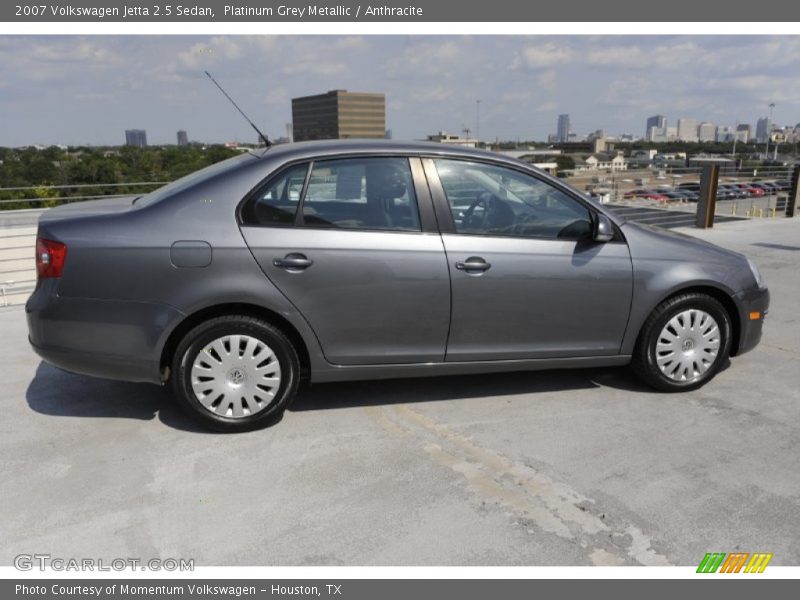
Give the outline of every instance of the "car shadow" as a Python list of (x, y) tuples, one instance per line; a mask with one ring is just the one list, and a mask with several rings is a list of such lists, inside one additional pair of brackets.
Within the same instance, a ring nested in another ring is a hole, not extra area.
[(475, 375), (464, 375), (316, 384), (303, 388), (289, 408), (290, 411), (301, 411), (368, 406), (416, 403), (486, 397), (544, 393), (561, 391), (565, 392), (606, 387), (639, 393), (656, 393), (640, 382), (626, 368), (604, 368), (600, 369), (573, 369), (498, 373)]
[[(317, 384), (302, 387), (288, 410), (295, 412), (341, 408), (430, 402), (485, 397), (609, 388), (639, 393), (657, 393), (640, 382), (625, 368), (599, 368), (483, 374)], [(152, 384), (119, 382), (68, 373), (41, 361), (26, 391), (26, 400), (31, 409), (40, 414), (58, 417), (117, 418), (147, 421), (158, 418), (164, 425), (192, 433), (214, 434), (183, 413), (172, 397), (169, 387), (160, 387)]]
[(157, 418), (166, 425), (176, 429), (198, 433), (211, 433), (182, 412), (171, 397), (169, 388), (146, 383), (132, 383), (101, 379), (66, 372), (41, 361), (26, 391), (26, 400), (30, 408), (40, 414), (59, 417), (118, 418), (147, 421)]

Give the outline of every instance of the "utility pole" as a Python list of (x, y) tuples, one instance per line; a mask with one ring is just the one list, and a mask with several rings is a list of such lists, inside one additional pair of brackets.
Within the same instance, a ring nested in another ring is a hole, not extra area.
[(765, 160), (769, 160), (769, 142), (771, 133), (772, 125), (772, 120), (773, 110), (776, 104), (773, 103), (769, 103), (769, 115), (767, 123), (766, 141), (765, 156)]
[(481, 101), (479, 98), (476, 102), (476, 139), (478, 146), (480, 142), (480, 105)]

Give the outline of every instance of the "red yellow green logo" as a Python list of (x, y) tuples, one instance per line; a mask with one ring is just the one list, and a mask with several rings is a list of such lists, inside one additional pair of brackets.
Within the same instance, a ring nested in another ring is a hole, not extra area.
[(706, 553), (695, 572), (699, 573), (763, 573), (773, 556), (773, 553), (754, 553), (738, 552), (736, 553)]

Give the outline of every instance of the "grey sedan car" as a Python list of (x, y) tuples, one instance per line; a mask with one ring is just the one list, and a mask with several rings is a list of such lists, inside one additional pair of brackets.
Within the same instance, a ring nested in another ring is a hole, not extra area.
[(182, 407), (209, 427), (233, 432), (272, 424), (296, 394), (299, 383), (583, 367), (611, 367), (629, 364), (644, 381), (661, 391), (689, 391), (709, 381), (732, 356), (751, 350), (759, 341), (770, 297), (756, 267), (741, 255), (686, 236), (625, 221), (563, 183), (522, 162), (491, 153), (436, 144), (375, 141), (328, 141), (284, 145), (239, 156), (183, 178), (135, 201), (115, 199), (67, 205), (47, 211), (40, 219), (37, 247), (38, 285), (26, 308), (32, 346), (47, 361), (68, 371), (122, 380), (170, 384)]

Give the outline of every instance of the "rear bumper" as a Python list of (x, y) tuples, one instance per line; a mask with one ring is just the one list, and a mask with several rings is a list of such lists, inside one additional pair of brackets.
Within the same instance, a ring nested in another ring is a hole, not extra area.
[(56, 292), (57, 280), (44, 280), (25, 305), (29, 332), (29, 340), (35, 352), (47, 362), (67, 371), (92, 376), (127, 381), (160, 383), (160, 357), (164, 334), (170, 325), (181, 317), (181, 313), (172, 307), (157, 303), (60, 297)]
[(160, 383), (160, 378), (158, 374), (158, 364), (148, 360), (136, 360), (126, 357), (105, 355), (49, 346), (39, 346), (28, 337), (33, 349), (44, 361), (65, 371), (78, 374), (124, 381)]
[(742, 354), (751, 350), (759, 343), (762, 335), (763, 323), (769, 308), (770, 296), (767, 288), (756, 288), (740, 292), (733, 297), (739, 309), (741, 328), (738, 347), (735, 354)]

